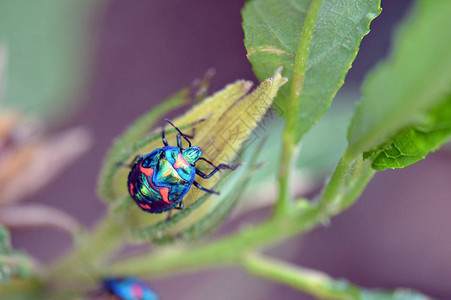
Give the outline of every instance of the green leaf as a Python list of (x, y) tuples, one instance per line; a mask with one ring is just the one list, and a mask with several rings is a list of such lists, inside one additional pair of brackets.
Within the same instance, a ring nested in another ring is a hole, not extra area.
[(103, 1), (80, 0), (76, 1), (65, 0), (59, 1), (50, 0), (30, 1), (19, 0), (15, 1), (0, 0), (0, 41), (7, 50), (8, 54), (8, 63), (6, 75), (6, 93), (4, 97), (4, 105), (44, 117), (52, 117), (63, 110), (67, 110), (68, 104), (80, 97), (79, 91), (86, 79), (85, 72), (89, 65), (88, 60), (90, 50), (87, 32), (90, 17), (101, 5)]
[(1, 226), (0, 227), (0, 253), (5, 253), (10, 251), (11, 249), (10, 240), (10, 236), (8, 231), (5, 227)]
[[(283, 87), (276, 100), (276, 104), (281, 108), (283, 117), (294, 110), (298, 113), (297, 117), (296, 137), (298, 141), (321, 116), (328, 108), (335, 94), (344, 82), (344, 78), (356, 55), (363, 36), (369, 32), (369, 24), (380, 12), (380, 1), (376, 0), (341, 1), (329, 0), (320, 1), (296, 0), (249, 0), (242, 12), (245, 35), (245, 44), (254, 72), (259, 79), (266, 78), (272, 74), (276, 68), (282, 65), (285, 70), (285, 76), (289, 78), (289, 84)], [(316, 18), (307, 16), (319, 3), (320, 7)], [(288, 102), (294, 103), (289, 106)]]
[(362, 100), (358, 104), (348, 132), (348, 155), (357, 156), (364, 152), (366, 158), (371, 157), (375, 169), (395, 168), (407, 166), (423, 158), (427, 153), (436, 149), (450, 138), (450, 122), (451, 66), (451, 37), (446, 30), (451, 27), (451, 1), (418, 1), (410, 17), (396, 34), (393, 54), (376, 68), (365, 81)]
[(408, 127), (399, 132), (395, 137), (371, 152), (364, 153), (364, 157), (371, 157), (373, 162), (372, 167), (377, 170), (383, 170), (389, 168), (402, 168), (425, 158), (428, 153), (437, 149), (451, 139), (451, 96), (445, 101), (425, 114), (425, 118), (423, 124)]
[(10, 236), (8, 230), (2, 226), (0, 226), (0, 284), (7, 282), (12, 277), (17, 276), (21, 277), (25, 277), (29, 276), (32, 272), (33, 267), (31, 261), (26, 254), (12, 249), (10, 243)]

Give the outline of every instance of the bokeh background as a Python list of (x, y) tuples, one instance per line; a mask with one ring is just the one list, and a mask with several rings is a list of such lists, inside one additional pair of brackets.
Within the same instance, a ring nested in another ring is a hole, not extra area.
[[(49, 134), (80, 126), (91, 132), (94, 141), (89, 151), (73, 163), (53, 181), (24, 199), (25, 203), (37, 202), (54, 206), (71, 214), (90, 227), (105, 211), (105, 207), (95, 194), (96, 181), (103, 157), (115, 137), (136, 118), (171, 94), (200, 77), (211, 67), (217, 69), (210, 91), (218, 90), (228, 83), (241, 78), (256, 81), (244, 49), (240, 10), (244, 4), (244, 0), (140, 1), (115, 0), (91, 1), (86, 0), (40, 1), (33, 2), (0, 0), (0, 43), (7, 49), (8, 61), (3, 107), (15, 108), (42, 119)], [(378, 172), (355, 206), (304, 237), (281, 245), (269, 251), (273, 255), (303, 266), (322, 270), (335, 277), (345, 278), (364, 287), (394, 288), (401, 286), (416, 289), (439, 299), (451, 299), (451, 171), (451, 152), (449, 147), (432, 154), (425, 160), (401, 170)], [(309, 152), (327, 152), (335, 159), (345, 145), (327, 138), (340, 135), (344, 140), (349, 110), (336, 117), (343, 109), (338, 107), (358, 98), (358, 89), (368, 71), (390, 52), (391, 36), (396, 26), (408, 12), (411, 1), (385, 1), (382, 14), (371, 23), (371, 34), (364, 38), (358, 55), (334, 104), (335, 115), (329, 113), (324, 118), (338, 118), (340, 124), (320, 123), (321, 131), (312, 132), (308, 138), (316, 141)], [(312, 299), (287, 287), (254, 278), (239, 270), (231, 268), (151, 280), (150, 284), (163, 299)], [(21, 228), (12, 230), (13, 246), (28, 251), (44, 262), (54, 259), (70, 247), (71, 239), (65, 232), (50, 228)], [(247, 215), (224, 225), (221, 231), (246, 223)], [(269, 209), (261, 209), (249, 217), (256, 218), (269, 214)], [(322, 176), (308, 191), (312, 195), (324, 180)]]

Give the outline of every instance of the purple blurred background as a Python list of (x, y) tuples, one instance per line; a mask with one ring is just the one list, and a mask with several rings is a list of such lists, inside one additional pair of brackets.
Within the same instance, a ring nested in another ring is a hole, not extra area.
[[(90, 83), (87, 96), (81, 109), (64, 127), (83, 125), (93, 132), (95, 139), (94, 148), (50, 185), (36, 193), (31, 200), (56, 206), (74, 215), (86, 224), (93, 225), (105, 210), (103, 203), (95, 196), (96, 179), (102, 159), (113, 139), (144, 111), (154, 106), (163, 99), (204, 74), (208, 68), (214, 67), (217, 72), (210, 89), (214, 91), (239, 78), (255, 80), (243, 44), (240, 10), (245, 1), (136, 1), (116, 0), (107, 2), (107, 6), (92, 22), (91, 29), (97, 36)], [(395, 288), (399, 286), (417, 289), (432, 296), (451, 300), (451, 229), (450, 173), (451, 153), (442, 151), (432, 154), (425, 160), (402, 170), (379, 172), (355, 206), (336, 218), (326, 227), (316, 229), (305, 237), (279, 246), (269, 253), (307, 267), (322, 270), (335, 277), (342, 277), (365, 287)], [(152, 281), (152, 287), (165, 299), (311, 299), (287, 287), (254, 278), (237, 269), (203, 272)], [(364, 38), (356, 60), (346, 79), (346, 87), (358, 87), (367, 71), (389, 52), (390, 38), (394, 27), (405, 14), (412, 1), (383, 1), (383, 13), (372, 23), (370, 35)], [(14, 247), (26, 249), (45, 262), (52, 259), (70, 247), (70, 237), (60, 231), (47, 229), (22, 229), (13, 231)]]

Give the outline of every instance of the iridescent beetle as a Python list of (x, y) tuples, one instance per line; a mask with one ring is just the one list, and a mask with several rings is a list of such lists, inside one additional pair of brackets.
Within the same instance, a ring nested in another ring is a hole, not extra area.
[[(202, 149), (197, 146), (192, 146), (189, 139), (194, 138), (195, 132), (194, 126), (191, 135), (183, 134), (170, 120), (164, 120), (171, 125), (178, 132), (177, 137), (177, 147), (169, 146), (165, 136), (165, 130), (164, 125), (162, 131), (162, 140), (165, 147), (157, 149), (146, 155), (137, 155), (131, 167), (127, 184), (130, 195), (141, 209), (150, 213), (161, 213), (173, 209), (184, 209), (183, 198), (192, 185), (208, 193), (220, 194), (218, 192), (204, 188), (195, 179), (196, 174), (203, 178), (209, 178), (222, 169), (235, 169), (241, 164), (233, 165), (221, 164), (216, 167), (213, 163), (202, 157)], [(208, 174), (204, 173), (195, 167), (196, 162), (200, 160), (204, 161), (212, 166), (215, 169)], [(182, 146), (182, 138), (188, 143), (189, 147), (185, 149)], [(205, 120), (204, 119), (191, 124), (191, 126)]]
[(103, 280), (103, 286), (106, 291), (111, 294), (116, 296), (122, 300), (158, 300), (157, 296), (146, 284), (139, 280), (134, 278), (108, 278)]

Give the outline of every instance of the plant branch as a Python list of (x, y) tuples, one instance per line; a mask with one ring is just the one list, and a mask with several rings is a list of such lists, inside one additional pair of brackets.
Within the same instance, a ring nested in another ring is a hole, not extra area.
[(275, 216), (282, 216), (288, 210), (292, 200), (289, 194), (289, 175), (296, 146), (298, 141), (296, 135), (301, 97), (301, 93), (304, 81), (309, 50), (313, 35), (314, 28), (321, 4), (323, 0), (313, 0), (305, 17), (297, 52), (295, 58), (291, 84), (290, 89), (290, 94), (288, 102), (285, 106), (286, 114), (286, 125), (282, 137), (282, 147), (279, 170), (279, 196), (275, 208)]
[(244, 257), (242, 265), (248, 272), (256, 276), (287, 285), (295, 289), (309, 294), (319, 299), (331, 299), (342, 300), (355, 299), (355, 295), (360, 290), (344, 280), (334, 280), (324, 273), (314, 270), (299, 267), (274, 259), (262, 255), (257, 253), (249, 253)]
[(371, 161), (364, 161), (361, 154), (360, 154), (355, 157), (350, 156), (348, 151), (345, 151), (340, 160), (326, 187), (324, 189), (318, 202), (318, 205), (322, 207), (326, 212), (327, 215), (335, 215), (342, 211), (354, 203), (357, 198), (363, 190), (375, 172), (371, 167)]
[(243, 257), (242, 266), (250, 273), (258, 277), (281, 283), (308, 294), (318, 299), (343, 300), (376, 299), (394, 300), (395, 299), (428, 299), (427, 297), (415, 292), (404, 289), (398, 289), (394, 291), (370, 290), (359, 287), (343, 279), (335, 279), (322, 272), (292, 265), (254, 252), (250, 252)]
[(48, 273), (46, 275), (46, 280), (65, 286), (72, 284), (70, 283), (78, 284), (91, 281), (96, 280), (103, 275), (103, 266), (110, 256), (118, 250), (124, 243), (126, 232), (125, 226), (119, 222), (117, 218), (114, 217), (112, 212), (109, 212), (100, 222), (95, 228), (93, 232), (85, 236), (81, 236), (75, 247), (70, 252), (50, 266)]
[[(152, 253), (147, 253), (142, 255), (124, 259), (112, 264), (109, 273), (115, 276), (128, 276), (126, 275), (158, 277), (175, 273), (204, 269), (225, 265), (235, 264), (239, 262), (243, 253), (252, 249), (261, 247), (282, 241), (298, 232), (303, 228), (310, 228), (311, 222), (317, 218), (319, 210), (312, 207), (308, 209), (303, 208), (302, 213), (290, 214), (283, 219), (277, 218), (243, 230), (237, 233), (214, 241), (205, 245), (197, 246), (181, 246), (174, 248), (164, 248)], [(297, 220), (299, 224), (294, 224)]]

